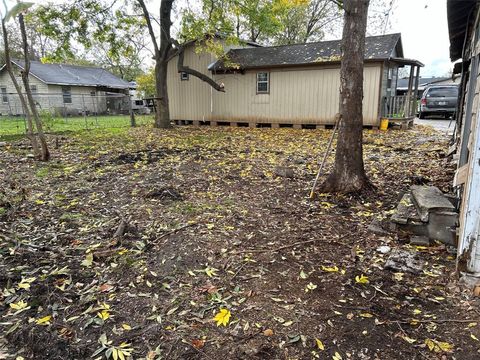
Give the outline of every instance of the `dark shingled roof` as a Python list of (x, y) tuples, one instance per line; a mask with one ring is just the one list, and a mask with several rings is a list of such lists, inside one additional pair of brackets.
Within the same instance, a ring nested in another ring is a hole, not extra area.
[[(50, 84), (78, 86), (107, 87), (121, 89), (127, 89), (132, 87), (129, 83), (107, 71), (101, 68), (95, 67), (58, 64), (44, 64), (38, 61), (31, 61), (30, 73), (46, 84)], [(24, 67), (24, 61), (12, 60), (12, 62), (23, 69)]]
[[(240, 69), (286, 66), (303, 65), (324, 62), (329, 62), (340, 61), (341, 50), (340, 49), (341, 41), (339, 40), (310, 43), (267, 47), (234, 49), (229, 51), (227, 55), (230, 62), (239, 65)], [(366, 37), (365, 59), (387, 59), (394, 56), (403, 57), (403, 52), (401, 42), (401, 34), (394, 34)], [(209, 69), (213, 71), (223, 71), (229, 69), (222, 60), (218, 61), (210, 65)], [(397, 49), (397, 53), (393, 54), (395, 49)]]

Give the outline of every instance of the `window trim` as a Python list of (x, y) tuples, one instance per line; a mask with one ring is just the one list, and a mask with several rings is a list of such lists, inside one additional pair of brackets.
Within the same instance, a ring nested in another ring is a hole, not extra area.
[[(71, 86), (62, 86), (62, 94), (63, 104), (72, 104), (73, 102), (71, 90)], [(66, 98), (70, 100), (66, 102)]]
[(189, 74), (185, 72), (180, 72), (180, 80), (183, 81), (189, 81)]
[[(8, 95), (7, 88), (6, 86), (2, 86), (1, 88), (0, 86), (0, 91), (2, 98), (2, 102), (3, 104), (7, 104), (9, 103), (9, 99)], [(6, 102), (5, 100), (6, 98)]]
[[(270, 94), (270, 72), (262, 71), (264, 72), (257, 72), (256, 75), (256, 94)], [(260, 83), (266, 83), (267, 85), (267, 90), (265, 91), (259, 91), (259, 89), (258, 87)], [(261, 74), (266, 74), (267, 76), (267, 80), (265, 81), (266, 80), (259, 81), (259, 75)]]

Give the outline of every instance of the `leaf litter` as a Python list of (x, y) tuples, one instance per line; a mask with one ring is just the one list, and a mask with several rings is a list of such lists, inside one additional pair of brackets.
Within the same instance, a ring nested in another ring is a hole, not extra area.
[[(129, 359), (309, 359), (313, 358), (360, 359), (438, 358), (439, 354), (465, 359), (478, 357), (478, 300), (463, 292), (456, 284), (454, 260), (441, 245), (423, 249), (410, 248), (405, 239), (394, 234), (378, 236), (366, 230), (373, 218), (387, 218), (405, 190), (420, 180), (449, 192), (454, 169), (446, 158), (447, 138), (427, 128), (390, 132), (365, 131), (365, 160), (367, 172), (377, 189), (368, 193), (349, 195), (318, 194), (314, 202), (306, 199), (330, 132), (322, 130), (202, 128), (182, 127), (166, 132), (147, 128), (128, 129), (113, 133), (106, 131), (83, 132), (48, 139), (59, 144), (48, 164), (29, 160), (27, 143), (20, 140), (3, 149), (0, 158), (0, 345), (0, 353), (31, 359), (81, 359), (92, 358)], [(393, 272), (382, 269), (388, 255), (375, 250), (381, 246), (416, 251), (426, 264), (424, 273), (417, 274)], [(274, 176), (276, 166), (290, 167), (296, 175), (289, 178)], [(327, 167), (333, 164), (333, 152), (328, 158)]]

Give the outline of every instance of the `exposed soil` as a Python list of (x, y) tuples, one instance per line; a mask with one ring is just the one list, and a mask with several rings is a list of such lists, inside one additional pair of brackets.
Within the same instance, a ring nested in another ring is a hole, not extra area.
[[(368, 175), (376, 189), (361, 194), (347, 195), (318, 194), (314, 201), (308, 201), (308, 193), (331, 132), (318, 130), (205, 128), (182, 127), (165, 132), (141, 127), (124, 133), (87, 132), (64, 139), (48, 164), (34, 162), (21, 142), (0, 149), (0, 329), (0, 359), (21, 356), (27, 359), (88, 359), (99, 347), (102, 333), (110, 342), (96, 357), (103, 358), (124, 341), (133, 349), (132, 359), (326, 359), (479, 359), (480, 341), (478, 300), (458, 286), (454, 258), (441, 243), (427, 248), (409, 246), (407, 238), (393, 234), (379, 236), (366, 230), (374, 218), (388, 218), (406, 189), (413, 184), (437, 185), (443, 191), (450, 191), (454, 171), (445, 155), (448, 146), (446, 137), (422, 126), (408, 131), (365, 131), (365, 159)], [(395, 273), (382, 268), (388, 256), (375, 250), (382, 245), (415, 251), (426, 266), (421, 275)], [(232, 313), (228, 326), (216, 326), (214, 317), (222, 307)], [(274, 175), (276, 166), (288, 166), (294, 170), (293, 179)], [(366, 275), (368, 284), (356, 281)], [(321, 340), (325, 350), (320, 349), (315, 339)]]

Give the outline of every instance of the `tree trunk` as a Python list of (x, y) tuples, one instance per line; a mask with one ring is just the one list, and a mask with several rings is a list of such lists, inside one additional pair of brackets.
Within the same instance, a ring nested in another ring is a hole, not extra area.
[(334, 168), (325, 181), (320, 187), (322, 192), (340, 192), (347, 193), (361, 190), (370, 184), (364, 170), (362, 141), (363, 119), (362, 111), (363, 89), (363, 71), (365, 47), (365, 38), (369, 0), (344, 0), (343, 4), (344, 8), (344, 23), (341, 47), (342, 55), (340, 75), (340, 111), (339, 132), (336, 150)]
[(27, 123), (27, 137), (31, 142), (34, 155), (36, 158), (40, 158), (41, 156), (40, 148), (35, 134), (33, 130), (33, 124), (27, 102), (23, 95), (22, 90), (15, 76), (12, 66), (10, 55), (10, 49), (9, 44), (8, 33), (6, 28), (4, 19), (1, 20), (3, 38), (4, 44), (4, 48), (7, 72), (8, 72), (17, 93), (19, 97), (22, 107), (24, 110)]
[(156, 98), (157, 108), (155, 122), (155, 127), (160, 128), (167, 128), (171, 127), (170, 120), (169, 105), (167, 83), (167, 78), (168, 62), (158, 59), (156, 60), (155, 71)]
[(43, 129), (42, 123), (37, 110), (35, 102), (32, 95), (29, 83), (30, 60), (29, 53), (29, 46), (28, 44), (23, 14), (20, 13), (18, 17), (19, 21), (22, 38), (24, 54), (24, 69), (22, 72), (22, 79), (27, 97), (28, 103), (36, 126), (38, 139), (40, 143), (41, 151), (40, 156), (40, 160), (44, 161), (48, 161), (50, 159), (50, 155), (47, 144)]

